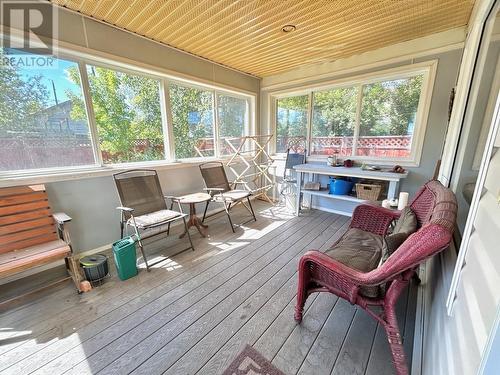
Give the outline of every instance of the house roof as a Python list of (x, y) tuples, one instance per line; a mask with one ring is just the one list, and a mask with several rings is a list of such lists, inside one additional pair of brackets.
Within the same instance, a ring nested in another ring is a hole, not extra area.
[[(131, 0), (124, 1), (94, 0), (50, 0), (55, 4), (68, 8), (115, 26), (244, 72), (261, 77), (281, 73), (303, 65), (337, 60), (393, 44), (466, 25), (468, 21), (474, 4), (474, 0), (309, 0)], [(286, 24), (295, 26), (295, 31), (286, 33), (281, 30)]]

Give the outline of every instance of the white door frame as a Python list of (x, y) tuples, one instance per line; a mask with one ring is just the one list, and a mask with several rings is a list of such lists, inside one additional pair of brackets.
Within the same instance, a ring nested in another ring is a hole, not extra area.
[(451, 177), (457, 157), (460, 165), (463, 155), (459, 155), (459, 142), (461, 136), (466, 136), (472, 124), (472, 117), (473, 111), (466, 111), (467, 108), (474, 108), (475, 102), (480, 84), (480, 80), (473, 80), (473, 77), (480, 77), (484, 66), (486, 55), (484, 48), (479, 48), (483, 45), (488, 45), (495, 19), (495, 17), (488, 20), (489, 15), (498, 5), (496, 0), (484, 0), (476, 2), (469, 22), (470, 28), (465, 43), (456, 89), (456, 93), (443, 151), (441, 164), (438, 178), (445, 186), (449, 186), (451, 182)]

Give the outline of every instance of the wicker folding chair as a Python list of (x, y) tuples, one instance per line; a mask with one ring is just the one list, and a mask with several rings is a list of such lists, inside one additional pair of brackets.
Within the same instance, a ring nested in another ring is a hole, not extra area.
[[(208, 207), (211, 202), (222, 203), (233, 232), (235, 232), (234, 226), (230, 215), (231, 208), (240, 203), (249, 211), (253, 218), (238, 225), (242, 225), (252, 221), (256, 221), (256, 218), (250, 199), (252, 193), (246, 190), (242, 190), (232, 189), (231, 185), (228, 180), (222, 162), (208, 162), (200, 165), (200, 170), (206, 186), (205, 190), (212, 196), (211, 201), (207, 201), (204, 212), (202, 222), (205, 220)], [(247, 204), (244, 203), (246, 199)]]
[(306, 163), (306, 150), (304, 149), (303, 153), (293, 152), (289, 152), (292, 150), (289, 148), (287, 152), (282, 183), (280, 191), (280, 195), (284, 196), (288, 193), (295, 192), (296, 182), (297, 184), (296, 174), (293, 168), (294, 166)]
[[(165, 232), (169, 235), (170, 228), (170, 224), (178, 220), (183, 220), (189, 240), (190, 246), (183, 250), (194, 249), (188, 230), (187, 232), (186, 214), (183, 213), (180, 203), (173, 197), (163, 195), (156, 170), (140, 169), (121, 172), (113, 175), (122, 206), (116, 208), (121, 211), (120, 227), (122, 239), (126, 229), (128, 233), (128, 227), (133, 228), (140, 249), (148, 272), (150, 267), (163, 261), (163, 259), (151, 264), (148, 263), (144, 248), (143, 240)], [(166, 199), (171, 199), (178, 204), (179, 211), (174, 211), (167, 208)]]

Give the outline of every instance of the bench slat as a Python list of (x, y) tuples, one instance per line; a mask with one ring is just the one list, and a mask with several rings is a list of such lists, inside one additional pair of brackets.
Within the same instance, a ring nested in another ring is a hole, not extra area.
[(30, 228), (30, 229), (18, 232), (7, 234), (0, 236), (0, 245), (3, 245), (11, 243), (20, 241), (25, 239), (34, 237), (50, 233), (55, 233), (56, 231), (55, 227), (51, 225), (46, 225), (41, 227), (35, 228)]
[(12, 195), (24, 194), (29, 193), (42, 191), (46, 191), (44, 185), (32, 185), (30, 186), (21, 186), (9, 187), (1, 188), (0, 191), (0, 197), (4, 197)]
[(58, 239), (56, 240), (24, 248), (19, 250), (15, 250), (4, 254), (0, 254), (0, 265), (10, 262), (15, 259), (20, 259), (30, 257), (34, 255), (41, 254), (45, 252), (64, 247), (68, 245), (62, 240)]
[(27, 212), (20, 213), (16, 213), (11, 215), (4, 216), (0, 216), (0, 226), (23, 222), (26, 221), (39, 219), (45, 217), (51, 217), (51, 213), (50, 209), (46, 208), (41, 208), (43, 209), (39, 209)]
[(36, 266), (45, 264), (64, 258), (70, 254), (70, 249), (66, 244), (65, 246), (51, 250), (46, 251), (42, 253), (37, 252), (18, 259), (15, 258), (15, 252), (11, 252), (6, 254), (0, 255), (0, 257), (11, 256), (11, 258), (6, 257), (6, 259), (0, 265), (0, 276), (5, 277), (25, 270)]
[(31, 211), (42, 208), (46, 208), (49, 209), (50, 207), (47, 199), (42, 201), (40, 201), (10, 206), (2, 207), (0, 207), (0, 216), (10, 215), (13, 214), (21, 212), (26, 212)]
[(36, 228), (46, 226), (55, 226), (54, 219), (50, 216), (47, 216), (39, 218), (33, 220), (18, 222), (8, 225), (0, 226), (0, 236), (11, 234), (27, 230), (31, 228)]
[(58, 238), (56, 233), (46, 233), (36, 237), (28, 238), (14, 242), (3, 245), (0, 246), (0, 253), (7, 253), (13, 250), (17, 250), (21, 249), (38, 244), (42, 244), (46, 242), (52, 241)]
[(18, 195), (13, 195), (5, 197), (0, 197), (0, 207), (15, 205), (32, 202), (44, 200), (48, 200), (47, 194), (44, 192), (31, 192), (33, 193)]

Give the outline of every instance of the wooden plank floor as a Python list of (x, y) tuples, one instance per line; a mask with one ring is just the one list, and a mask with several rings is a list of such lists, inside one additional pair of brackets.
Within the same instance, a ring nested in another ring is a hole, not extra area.
[[(309, 249), (325, 250), (335, 242), (347, 228), (350, 218), (313, 210), (297, 219), (284, 209), (257, 202), (258, 221), (245, 224), (233, 234), (224, 216), (213, 217), (208, 221), (210, 237), (203, 240), (197, 233), (193, 235), (196, 250), (169, 257), (186, 244), (173, 237), (164, 246), (169, 248), (152, 256), (166, 259), (149, 273), (142, 270), (138, 277), (122, 282), (114, 274), (101, 286), (86, 294), (77, 295), (69, 283), (5, 312), (0, 315), (0, 373), (5, 374), (161, 374), (220, 374), (246, 345), (250, 344), (286, 374), (394, 374), (384, 330), (363, 311), (332, 295), (324, 294), (311, 296), (307, 301), (303, 324), (296, 325), (293, 318), (297, 277), (296, 273), (298, 258)], [(399, 299), (398, 314), (407, 354), (412, 352), (415, 312), (416, 288), (412, 287)], [(245, 210), (237, 208), (235, 212), (235, 223), (244, 218)]]

